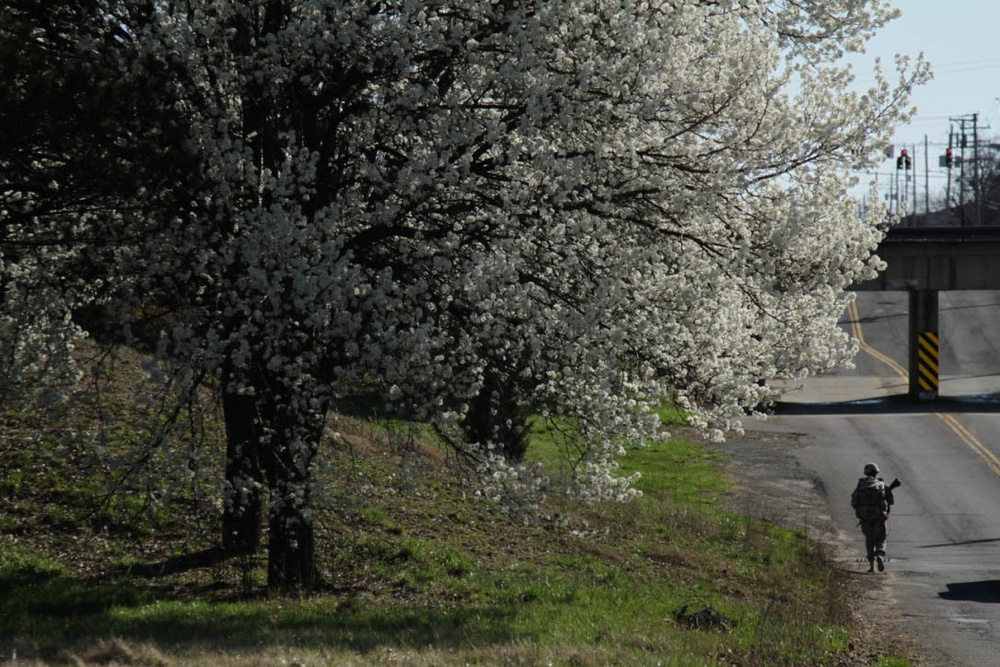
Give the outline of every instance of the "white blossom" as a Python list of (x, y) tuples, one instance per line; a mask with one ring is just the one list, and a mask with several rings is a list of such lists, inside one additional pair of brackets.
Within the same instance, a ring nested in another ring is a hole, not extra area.
[[(687, 408), (707, 434), (720, 436), (775, 396), (765, 381), (821, 371), (848, 360), (856, 348), (836, 324), (848, 297), (845, 287), (875, 275), (881, 211), (859, 220), (847, 195), (855, 168), (873, 164), (894, 125), (907, 117), (907, 89), (928, 75), (923, 62), (906, 63), (896, 86), (881, 78), (866, 95), (852, 93), (850, 72), (836, 61), (844, 51), (855, 50), (893, 14), (881, 0), (773, 1), (580, 0), (514, 3), (450, 0), (438, 3), (297, 0), (281, 16), (265, 16), (264, 3), (190, 0), (157, 4), (147, 25), (136, 26), (136, 77), (151, 64), (171, 73), (170, 92), (199, 162), (200, 190), (191, 193), (189, 206), (119, 251), (121, 261), (100, 285), (57, 293), (29, 291), (34, 279), (79, 249), (63, 248), (3, 258), (3, 341), (13, 341), (1, 379), (8, 384), (51, 367), (70, 369), (68, 351), (80, 329), (60, 314), (81, 303), (114, 302), (118, 313), (137, 313), (153, 294), (179, 295), (187, 310), (161, 340), (158, 352), (172, 367), (207, 370), (233, 395), (269, 398), (294, 427), (265, 424), (266, 445), (289, 448), (296, 473), (279, 500), (305, 509), (314, 444), (306, 434), (357, 383), (377, 378), (389, 399), (418, 418), (454, 426), (493, 382), (533, 411), (571, 420), (579, 437), (571, 487), (594, 500), (629, 497), (631, 480), (617, 474), (615, 458), (659, 429), (646, 409), (668, 398)], [(490, 441), (464, 444), (481, 455), (485, 495), (498, 498), (506, 487), (540, 494), (545, 486), (530, 469), (496, 454)], [(256, 481), (229, 479), (231, 495)]]

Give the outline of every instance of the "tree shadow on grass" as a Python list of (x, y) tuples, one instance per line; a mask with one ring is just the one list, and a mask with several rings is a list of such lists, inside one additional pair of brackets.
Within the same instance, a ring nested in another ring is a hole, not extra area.
[(62, 576), (20, 576), (8, 574), (0, 578), (0, 655), (18, 654), (25, 659), (54, 660), (69, 647), (78, 647), (111, 638), (153, 644), (170, 651), (257, 650), (269, 646), (335, 650), (365, 653), (387, 648), (405, 649), (432, 646), (443, 649), (508, 642), (516, 638), (512, 622), (516, 609), (505, 605), (469, 604), (439, 609), (354, 595), (332, 594), (299, 599), (283, 598), (223, 602), (171, 598), (131, 577), (92, 580)]
[(148, 578), (162, 577), (189, 571), (193, 569), (218, 565), (232, 558), (222, 547), (211, 547), (203, 550), (171, 557), (156, 563), (145, 563), (131, 564), (120, 567), (115, 571), (119, 574), (125, 574)]

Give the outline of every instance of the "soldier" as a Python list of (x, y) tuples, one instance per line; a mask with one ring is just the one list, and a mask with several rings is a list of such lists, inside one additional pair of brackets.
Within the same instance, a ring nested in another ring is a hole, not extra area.
[(858, 482), (851, 496), (851, 504), (865, 537), (867, 559), (869, 563), (869, 572), (875, 572), (876, 568), (881, 572), (885, 570), (886, 550), (886, 524), (891, 507), (894, 503), (893, 489), (900, 485), (897, 479), (889, 486), (878, 476), (880, 471), (875, 463), (867, 463), (864, 468), (864, 476)]

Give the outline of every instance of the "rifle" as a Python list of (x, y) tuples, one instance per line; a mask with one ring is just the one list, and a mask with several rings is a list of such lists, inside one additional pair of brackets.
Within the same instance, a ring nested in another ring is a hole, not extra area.
[(891, 512), (891, 508), (894, 501), (893, 490), (901, 486), (901, 482), (898, 478), (894, 478), (894, 479), (890, 484), (886, 486), (886, 498), (888, 502), (887, 507), (887, 515)]

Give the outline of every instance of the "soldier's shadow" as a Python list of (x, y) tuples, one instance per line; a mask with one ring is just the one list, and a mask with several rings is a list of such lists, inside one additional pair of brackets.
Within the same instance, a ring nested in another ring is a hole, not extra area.
[(940, 592), (939, 596), (943, 599), (953, 601), (964, 601), (988, 603), (1000, 603), (1000, 580), (985, 580), (979, 581), (952, 583), (947, 584), (947, 591)]

